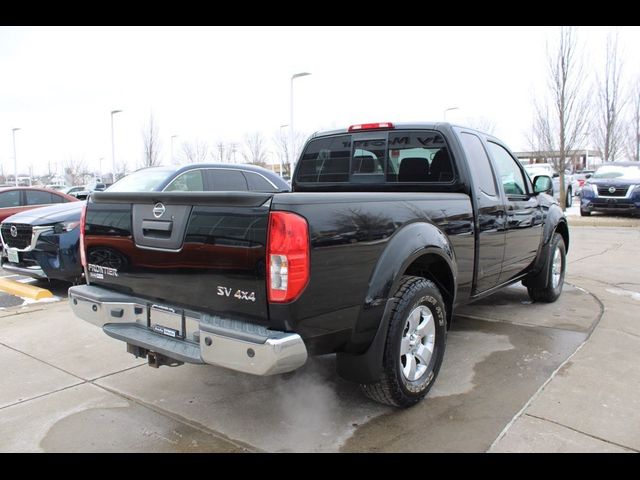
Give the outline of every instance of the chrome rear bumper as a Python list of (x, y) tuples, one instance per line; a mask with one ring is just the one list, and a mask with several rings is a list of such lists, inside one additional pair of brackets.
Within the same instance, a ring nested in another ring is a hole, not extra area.
[[(304, 342), (298, 334), (274, 331), (254, 324), (186, 310), (175, 309), (169, 306), (154, 305), (149, 301), (89, 285), (82, 285), (69, 288), (69, 302), (76, 316), (103, 329), (106, 334), (149, 352), (157, 353), (181, 362), (215, 365), (255, 375), (270, 375), (290, 372), (300, 367), (306, 362), (307, 352)], [(154, 322), (154, 314), (162, 323)]]

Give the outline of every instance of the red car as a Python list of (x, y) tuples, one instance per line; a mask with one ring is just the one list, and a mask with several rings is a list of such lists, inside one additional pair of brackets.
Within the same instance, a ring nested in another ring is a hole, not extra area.
[(32, 187), (5, 187), (0, 189), (0, 222), (10, 216), (19, 212), (55, 203), (62, 203), (79, 200), (74, 197), (52, 189)]

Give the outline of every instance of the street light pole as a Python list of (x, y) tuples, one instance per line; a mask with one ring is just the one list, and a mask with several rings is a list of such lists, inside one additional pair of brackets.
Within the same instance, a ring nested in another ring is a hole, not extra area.
[(111, 130), (112, 152), (112, 183), (116, 183), (116, 170), (115, 153), (114, 130), (114, 125), (113, 120), (114, 114), (116, 114), (122, 112), (122, 110), (112, 110), (111, 113)]
[(17, 163), (16, 150), (15, 136), (15, 132), (21, 129), (19, 128), (14, 128), (12, 129), (13, 141), (14, 161), (14, 174), (15, 186), (18, 186)]
[(452, 110), (456, 110), (460, 108), (458, 107), (451, 107), (446, 109), (445, 109), (443, 113), (444, 117), (444, 121), (446, 122), (447, 112)]
[[(280, 155), (280, 163), (279, 161), (280, 167), (280, 175), (282, 178), (283, 174), (283, 155)], [(282, 135), (282, 129), (287, 127), (290, 125), (286, 124), (284, 124), (280, 126), (280, 131), (281, 139), (283, 138)], [(285, 136), (284, 140), (287, 141), (286, 137)], [(283, 146), (286, 147), (286, 144)]]
[(294, 162), (295, 135), (294, 124), (294, 110), (293, 81), (297, 78), (312, 75), (308, 72), (301, 72), (295, 74), (291, 76), (290, 89), (290, 122), (291, 146), (290, 169), (290, 176), (294, 175), (293, 174)]
[(174, 146), (173, 139), (175, 138), (179, 136), (179, 135), (176, 134), (171, 136), (171, 164), (175, 163), (174, 162), (174, 149), (173, 144)]

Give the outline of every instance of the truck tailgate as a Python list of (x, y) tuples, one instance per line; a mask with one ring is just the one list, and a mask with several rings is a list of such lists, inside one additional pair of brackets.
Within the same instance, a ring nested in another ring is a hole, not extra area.
[(268, 216), (272, 194), (245, 192), (164, 192), (118, 193), (101, 192), (93, 194), (87, 206), (85, 233), (85, 248), (87, 263), (88, 283), (105, 287), (148, 300), (159, 309), (169, 306), (189, 309), (248, 320), (254, 323), (268, 324), (265, 265)]

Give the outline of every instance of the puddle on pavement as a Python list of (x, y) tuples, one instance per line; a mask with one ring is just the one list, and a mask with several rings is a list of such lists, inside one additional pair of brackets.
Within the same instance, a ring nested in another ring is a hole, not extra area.
[(548, 378), (551, 374), (587, 338), (585, 333), (562, 330), (530, 327), (456, 317), (449, 339), (444, 364), (433, 390), (424, 401), (407, 410), (395, 410), (372, 420), (357, 430), (340, 450), (359, 452), (485, 452), (504, 427)]

